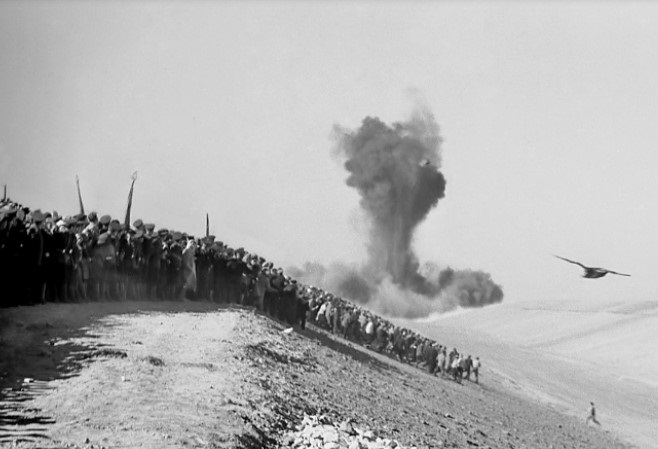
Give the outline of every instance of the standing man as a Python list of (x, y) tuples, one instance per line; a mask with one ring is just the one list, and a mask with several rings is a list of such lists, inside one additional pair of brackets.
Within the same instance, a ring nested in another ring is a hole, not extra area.
[(476, 384), (479, 383), (479, 369), (481, 365), (481, 363), (479, 357), (476, 357), (476, 359), (472, 361), (472, 371), (474, 375)]

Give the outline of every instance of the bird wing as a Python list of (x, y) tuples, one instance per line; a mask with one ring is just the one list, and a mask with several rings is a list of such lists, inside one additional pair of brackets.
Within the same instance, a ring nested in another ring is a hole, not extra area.
[(623, 276), (630, 276), (628, 277), (632, 276), (630, 274), (626, 274), (620, 273), (613, 271), (609, 270), (605, 270), (609, 272), (607, 273)]
[(575, 264), (580, 266), (585, 269), (589, 267), (587, 267), (581, 263), (576, 261), (571, 260), (557, 255), (554, 255), (554, 257), (558, 258), (567, 262)]

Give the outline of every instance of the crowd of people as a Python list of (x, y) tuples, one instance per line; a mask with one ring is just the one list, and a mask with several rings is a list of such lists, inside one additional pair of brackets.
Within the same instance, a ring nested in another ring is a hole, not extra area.
[(479, 382), (480, 359), (463, 355), (417, 333), (396, 325), (364, 308), (320, 288), (299, 283), (267, 260), (242, 248), (234, 249), (210, 235), (199, 237), (165, 228), (156, 228), (155, 224), (138, 219), (131, 224), (94, 212), (62, 217), (57, 213), (31, 209), (8, 199), (0, 201), (0, 273), (3, 289), (0, 302), (1, 307), (38, 304), (47, 302), (118, 301), (130, 299), (169, 300), (197, 299), (251, 306), (292, 326), (297, 325), (304, 329), (307, 321), (334, 334), (404, 362), (416, 365), (432, 374), (450, 378), (461, 383), (463, 378)]

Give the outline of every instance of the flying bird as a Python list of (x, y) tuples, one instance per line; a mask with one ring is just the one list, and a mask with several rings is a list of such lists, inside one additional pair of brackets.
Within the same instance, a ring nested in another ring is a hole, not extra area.
[(575, 261), (559, 256), (555, 255), (555, 257), (570, 263), (578, 265), (585, 270), (583, 277), (592, 279), (604, 277), (607, 273), (623, 276), (631, 276), (630, 274), (626, 274), (617, 272), (603, 268), (590, 267), (586, 266), (579, 262)]

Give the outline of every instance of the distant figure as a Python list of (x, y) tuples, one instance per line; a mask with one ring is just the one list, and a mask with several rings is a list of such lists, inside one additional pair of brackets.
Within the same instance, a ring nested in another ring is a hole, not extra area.
[(567, 262), (581, 266), (585, 271), (583, 277), (592, 279), (604, 277), (607, 273), (623, 276), (632, 276), (629, 274), (625, 274), (602, 268), (587, 267), (579, 262), (575, 261), (556, 255), (556, 257)]
[(441, 373), (441, 376), (444, 377), (446, 373), (446, 369), (447, 357), (446, 350), (444, 347), (439, 353), (437, 361), (438, 369)]
[(588, 416), (586, 419), (586, 424), (590, 424), (589, 423), (590, 420), (594, 422), (595, 424), (600, 425), (596, 418), (596, 413), (595, 406), (593, 402), (590, 402), (590, 407)]
[(462, 369), (461, 364), (462, 360), (460, 355), (458, 353), (451, 364), (451, 371), (453, 376), (453, 380), (454, 380), (461, 384), (462, 382)]
[(471, 357), (471, 355), (468, 355), (466, 359), (463, 362), (463, 372), (464, 370), (463, 377), (465, 378), (469, 381), (471, 380), (470, 378), (473, 365), (473, 361)]
[(479, 357), (475, 357), (477, 358), (472, 362), (472, 371), (474, 375), (475, 379), (475, 383), (479, 383), (479, 371), (481, 364)]

